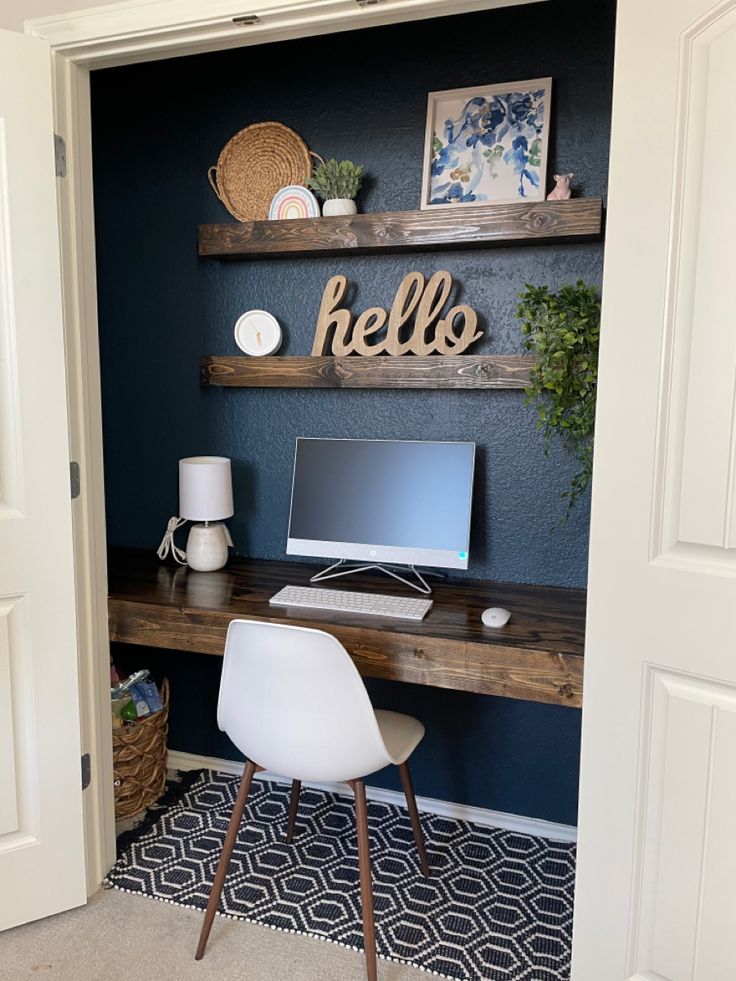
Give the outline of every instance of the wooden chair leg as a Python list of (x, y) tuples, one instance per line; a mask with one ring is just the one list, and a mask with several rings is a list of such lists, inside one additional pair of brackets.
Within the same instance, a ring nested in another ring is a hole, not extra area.
[(292, 780), (290, 807), (287, 830), (286, 843), (291, 844), (292, 842), (296, 823), (301, 786), (301, 781)]
[(231, 816), (226, 837), (218, 864), (209, 899), (195, 957), (196, 960), (201, 960), (204, 955), (208, 939), (220, 899), (244, 810), (254, 774), (261, 768), (248, 760), (245, 768)]
[(376, 947), (371, 870), (366, 797), (363, 780), (356, 780), (351, 783), (355, 796), (355, 801), (360, 877), (361, 899), (366, 964), (368, 981), (377, 981)]
[(423, 875), (428, 878), (431, 874), (427, 858), (423, 831), (421, 825), (408, 764), (405, 762), (399, 766), (401, 778), (408, 809)]

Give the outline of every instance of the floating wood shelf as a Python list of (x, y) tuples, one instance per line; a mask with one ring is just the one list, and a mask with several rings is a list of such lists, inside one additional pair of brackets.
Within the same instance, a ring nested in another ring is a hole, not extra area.
[(456, 356), (294, 357), (273, 357), (209, 356), (201, 359), (202, 383), (215, 386), (265, 388), (454, 389), (523, 389), (529, 384), (529, 372), (536, 359), (530, 356), (460, 355)]
[(461, 206), (431, 210), (269, 221), (235, 222), (199, 226), (199, 255), (207, 257), (234, 260), (379, 253), (476, 248), (515, 243), (550, 241), (576, 241), (600, 237), (602, 227), (602, 202), (600, 198), (575, 198), (565, 201), (526, 202), (472, 207)]

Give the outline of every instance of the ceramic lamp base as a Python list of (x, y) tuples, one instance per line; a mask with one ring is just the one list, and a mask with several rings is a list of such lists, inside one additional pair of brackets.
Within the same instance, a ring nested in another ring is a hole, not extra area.
[(188, 566), (193, 570), (206, 572), (220, 569), (226, 565), (228, 558), (228, 547), (231, 542), (227, 527), (222, 523), (193, 524), (189, 533), (186, 549), (186, 558)]

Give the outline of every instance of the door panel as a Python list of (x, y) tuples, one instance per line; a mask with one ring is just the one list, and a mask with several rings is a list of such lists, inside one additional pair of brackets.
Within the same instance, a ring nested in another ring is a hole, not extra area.
[(702, 678), (654, 668), (648, 672), (643, 749), (646, 772), (644, 791), (639, 804), (637, 890), (632, 906), (632, 937), (636, 948), (634, 977), (672, 979), (692, 977), (696, 960), (713, 965), (702, 978), (727, 977), (717, 971), (717, 962), (730, 943), (732, 963), (736, 955), (736, 938), (729, 939), (714, 928), (722, 918), (721, 911), (736, 909), (736, 843), (724, 824), (734, 812), (733, 761), (736, 757), (736, 686), (717, 684)]
[(84, 903), (85, 895), (79, 736), (78, 680), (65, 375), (54, 167), (50, 52), (45, 41), (0, 31), (0, 787), (0, 929)]
[(668, 564), (695, 563), (700, 567), (711, 565), (714, 572), (736, 574), (736, 332), (733, 328), (733, 301), (724, 287), (732, 274), (733, 252), (728, 246), (736, 218), (736, 197), (728, 186), (734, 169), (727, 161), (736, 159), (736, 131), (730, 123), (736, 58), (736, 12), (726, 3), (683, 30), (679, 101), (676, 122), (679, 139), (674, 161), (673, 230), (667, 269), (667, 291), (672, 300), (665, 321), (665, 374), (659, 409), (662, 438), (657, 495), (664, 505), (653, 549)]
[(736, 75), (736, 0), (671, 0), (643, 4), (637, 0), (619, 0), (599, 381), (593, 489), (577, 875), (572, 981), (733, 981), (736, 956), (736, 610), (736, 325), (733, 310), (736, 133), (732, 122)]
[(20, 740), (16, 735), (17, 718), (13, 712), (14, 699), (12, 691), (18, 672), (18, 651), (14, 640), (18, 634), (17, 626), (18, 606), (21, 597), (8, 597), (0, 601), (0, 786), (4, 787), (0, 798), (0, 837), (19, 830), (18, 793), (16, 774), (16, 754), (20, 755)]
[(16, 329), (13, 320), (13, 288), (11, 272), (8, 185), (7, 137), (5, 119), (0, 117), (0, 520), (18, 515), (21, 509), (20, 489), (21, 465), (19, 454), (20, 424), (17, 394), (17, 367), (15, 355), (15, 339)]

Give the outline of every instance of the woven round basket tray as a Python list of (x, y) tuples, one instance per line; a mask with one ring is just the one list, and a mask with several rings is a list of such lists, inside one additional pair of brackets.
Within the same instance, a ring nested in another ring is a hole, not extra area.
[(167, 767), (167, 745), (169, 702), (169, 679), (165, 679), (161, 688), (162, 710), (132, 725), (113, 730), (113, 755), (115, 814), (117, 821), (137, 814), (155, 802), (164, 792)]
[(312, 174), (312, 155), (300, 136), (288, 127), (278, 122), (264, 122), (250, 125), (233, 136), (220, 153), (217, 165), (208, 169), (208, 179), (217, 196), (230, 213), (240, 221), (268, 219), (271, 201), (278, 190), (290, 184), (305, 185)]

